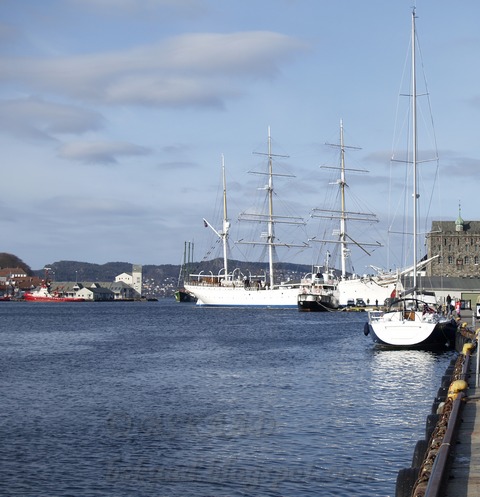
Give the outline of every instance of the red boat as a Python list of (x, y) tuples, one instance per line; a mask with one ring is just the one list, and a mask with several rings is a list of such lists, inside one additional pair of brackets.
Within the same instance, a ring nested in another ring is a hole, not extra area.
[(49, 272), (50, 268), (45, 267), (45, 278), (42, 282), (41, 287), (33, 291), (24, 293), (24, 300), (28, 301), (45, 302), (83, 302), (86, 300), (84, 298), (74, 297), (68, 297), (64, 296), (56, 291), (52, 292), (51, 289), (51, 281), (49, 277)]
[(55, 292), (51, 293), (49, 286), (43, 284), (40, 288), (31, 292), (26, 292), (24, 295), (24, 300), (28, 301), (45, 302), (83, 302), (86, 300), (84, 298), (72, 297), (68, 297), (62, 296)]

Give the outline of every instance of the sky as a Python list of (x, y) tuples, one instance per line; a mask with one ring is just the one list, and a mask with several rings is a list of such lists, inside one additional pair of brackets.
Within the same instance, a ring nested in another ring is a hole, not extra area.
[[(222, 153), (227, 177), (228, 214), (232, 224), (231, 242), (236, 241), (233, 230), (240, 212), (252, 212), (259, 177), (248, 173), (264, 166), (267, 135), (270, 126), (274, 154), (283, 177), (275, 177), (276, 201), (309, 222), (294, 231), (298, 244), (322, 237), (310, 212), (328, 199), (331, 179), (325, 165), (338, 165), (338, 149), (325, 143), (338, 143), (340, 122), (344, 123), (345, 143), (357, 148), (346, 151), (349, 167), (369, 171), (348, 175), (348, 190), (378, 216), (375, 235), (382, 244), (391, 219), (392, 192), (391, 161), (402, 83), (409, 48), (413, 0), (241, 0), (1, 0), (0, 7), (0, 145), (2, 149), (2, 194), (0, 198), (1, 251), (15, 254), (36, 270), (61, 259), (103, 264), (114, 260), (142, 264), (181, 264), (185, 240), (195, 244), (195, 260), (213, 255), (210, 229), (204, 227), (203, 217), (220, 229), (217, 216), (222, 193)], [(480, 145), (477, 135), (480, 116), (479, 1), (416, 0), (417, 28), (438, 150), (438, 196), (428, 212), (437, 219), (455, 220), (460, 212), (465, 220), (480, 220), (477, 204)], [(370, 263), (381, 267), (401, 265), (383, 247), (357, 256), (355, 271), (365, 272)], [(284, 261), (312, 264), (317, 248), (294, 248), (278, 258)], [(437, 178), (435, 163), (421, 174)], [(363, 227), (364, 236), (374, 231)]]

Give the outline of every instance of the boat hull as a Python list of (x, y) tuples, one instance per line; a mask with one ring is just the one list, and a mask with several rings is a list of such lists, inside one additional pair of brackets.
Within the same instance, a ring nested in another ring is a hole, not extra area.
[(38, 296), (31, 294), (28, 293), (24, 294), (24, 301), (39, 302), (83, 302), (86, 300), (82, 298), (70, 297), (45, 296)]
[(299, 294), (297, 300), (298, 310), (301, 312), (329, 312), (334, 311), (339, 307), (335, 303), (330, 296), (319, 295), (315, 294), (308, 293), (304, 294)]
[(175, 300), (178, 302), (194, 302), (196, 301), (196, 297), (190, 293), (186, 291), (182, 290), (179, 290), (175, 292)]
[(373, 276), (368, 277), (345, 279), (340, 280), (337, 285), (339, 297), (339, 302), (340, 306), (346, 306), (349, 300), (363, 299), (368, 305), (384, 305), (386, 299), (391, 298), (392, 292), (396, 292), (396, 286), (397, 282), (391, 278), (387, 279), (381, 277)]
[(222, 286), (209, 286), (185, 284), (185, 289), (197, 297), (197, 305), (202, 306), (233, 307), (258, 307), (297, 308), (297, 299), (299, 292), (299, 287), (294, 287), (282, 286), (271, 289), (260, 288), (258, 289), (235, 286), (228, 287)]
[(452, 319), (439, 322), (426, 322), (419, 319), (410, 319), (415, 313), (411, 311), (406, 313), (399, 312), (390, 320), (383, 319), (378, 321), (370, 320), (366, 323), (364, 331), (366, 335), (370, 335), (375, 344), (383, 347), (398, 348), (440, 350), (450, 350), (455, 347), (455, 343), (457, 328), (456, 322)]

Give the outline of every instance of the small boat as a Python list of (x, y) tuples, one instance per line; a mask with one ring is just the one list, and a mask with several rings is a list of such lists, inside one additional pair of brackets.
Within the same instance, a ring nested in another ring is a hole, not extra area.
[[(42, 285), (38, 288), (29, 292), (25, 292), (23, 297), (25, 301), (40, 302), (84, 302), (86, 299), (78, 297), (72, 296), (68, 296), (58, 292), (59, 291), (52, 291), (51, 286), (51, 281), (48, 276), (49, 268), (45, 268), (45, 278), (42, 283)], [(73, 290), (78, 290), (79, 286), (75, 286)]]
[(386, 311), (370, 311), (367, 324), (365, 322), (364, 333), (370, 336), (376, 344), (389, 347), (413, 349), (411, 348), (446, 350), (454, 348), (457, 328), (457, 324), (449, 312), (443, 313), (435, 308), (435, 300), (433, 305), (426, 302), (417, 286), (417, 275), (418, 271), (417, 256), (417, 206), (418, 202), (417, 181), (417, 132), (417, 111), (416, 102), (417, 98), (415, 57), (416, 51), (415, 7), (412, 13), (412, 39), (411, 43), (412, 75), (412, 89), (411, 93), (412, 105), (411, 113), (412, 119), (412, 155), (409, 161), (412, 167), (413, 187), (413, 228), (412, 232), (413, 240), (413, 263), (412, 268), (413, 288), (401, 293), (399, 298), (392, 301)]
[(338, 301), (333, 295), (329, 295), (325, 293), (317, 294), (310, 292), (305, 294), (301, 293), (298, 296), (298, 310), (302, 312), (329, 312), (334, 311), (338, 309)]
[(178, 289), (175, 293), (174, 295), (177, 302), (196, 302), (196, 297), (192, 294), (184, 289)]
[(336, 277), (330, 269), (328, 263), (330, 255), (327, 250), (326, 260), (323, 274), (320, 266), (316, 266), (314, 271), (310, 274), (306, 275), (301, 281), (302, 288), (297, 298), (298, 310), (302, 312), (327, 312), (337, 310), (339, 306), (337, 284)]
[(39, 288), (30, 292), (24, 292), (24, 301), (47, 302), (83, 302), (86, 300), (84, 298), (70, 297), (62, 295), (57, 292), (51, 292), (49, 283), (45, 283)]
[(386, 311), (369, 311), (369, 320), (365, 327), (365, 335), (371, 334), (372, 338), (378, 345), (402, 348), (416, 348), (438, 350), (454, 349), (457, 324), (450, 314), (445, 315), (436, 311), (435, 307), (424, 301), (421, 294), (394, 299)]

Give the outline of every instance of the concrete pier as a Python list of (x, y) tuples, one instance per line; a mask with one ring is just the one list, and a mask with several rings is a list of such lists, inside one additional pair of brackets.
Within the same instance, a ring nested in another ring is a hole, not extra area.
[(476, 376), (480, 369), (476, 328), (465, 320), (458, 322), (456, 349), (459, 354), (451, 363), (442, 379), (441, 386), (432, 406), (432, 414), (427, 417), (426, 439), (418, 442), (415, 448), (412, 466), (398, 471), (395, 497), (480, 497), (480, 376)]
[(478, 351), (473, 355), (468, 374), (467, 383), (470, 385), (466, 392), (466, 397), (461, 416), (461, 422), (457, 434), (452, 461), (444, 495), (446, 497), (476, 497), (480, 496), (480, 388), (476, 386), (476, 373), (477, 371), (476, 362)]

